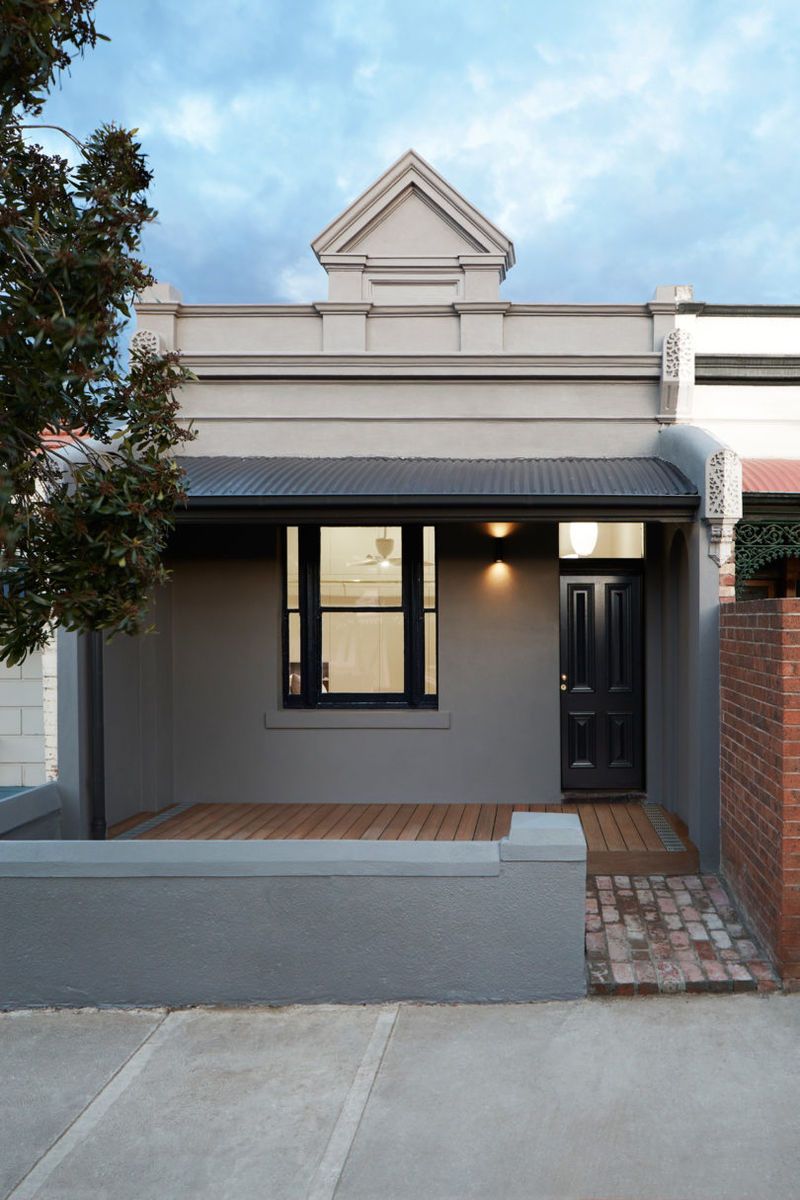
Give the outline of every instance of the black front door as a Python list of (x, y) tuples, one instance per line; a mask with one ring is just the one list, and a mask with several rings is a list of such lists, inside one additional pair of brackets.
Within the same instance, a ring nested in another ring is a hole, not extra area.
[(561, 576), (561, 717), (562, 785), (564, 789), (612, 789), (639, 790), (643, 788), (643, 721), (641, 576), (637, 573), (582, 573)]

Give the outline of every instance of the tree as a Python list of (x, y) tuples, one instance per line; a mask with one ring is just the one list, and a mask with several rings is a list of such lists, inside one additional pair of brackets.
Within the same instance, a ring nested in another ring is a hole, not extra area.
[(174, 451), (190, 435), (179, 425), (175, 388), (190, 376), (174, 354), (133, 356), (127, 370), (121, 361), (120, 342), (134, 296), (154, 280), (137, 256), (143, 228), (156, 216), (145, 196), (152, 177), (134, 131), (106, 123), (81, 142), (65, 130), (74, 164), (35, 145), (35, 123), (55, 78), (99, 39), (93, 17), (96, 0), (0, 0), (0, 659), (12, 665), (46, 643), (54, 625), (77, 631), (140, 632), (153, 587), (168, 577), (161, 560), (182, 488)]

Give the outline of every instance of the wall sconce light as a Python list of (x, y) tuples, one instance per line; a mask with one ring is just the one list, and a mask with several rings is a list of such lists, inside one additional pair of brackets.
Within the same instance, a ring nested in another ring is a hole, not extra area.
[(494, 538), (494, 549), (495, 553), (494, 558), (495, 563), (504, 563), (503, 552), (503, 538)]

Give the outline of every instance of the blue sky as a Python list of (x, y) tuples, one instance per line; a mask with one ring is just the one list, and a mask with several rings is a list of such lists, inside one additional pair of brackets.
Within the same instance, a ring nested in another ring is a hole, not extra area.
[(658, 283), (693, 283), (699, 299), (717, 302), (800, 303), (800, 4), (795, 0), (659, 0), (269, 0), (99, 0), (97, 27), (112, 38), (76, 64), (48, 105), (47, 116), (81, 135), (106, 119), (137, 127), (155, 173), (152, 198), (160, 217), (146, 235), (144, 254), (158, 278), (175, 284), (187, 302), (302, 302), (325, 297), (326, 281), (309, 248), (310, 239), (411, 145), (514, 239), (518, 260), (503, 289), (508, 300), (554, 302), (643, 302)]

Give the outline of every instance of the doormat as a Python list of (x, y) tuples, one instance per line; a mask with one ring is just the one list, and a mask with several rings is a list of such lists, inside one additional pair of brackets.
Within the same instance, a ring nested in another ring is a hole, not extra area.
[(174, 806), (117, 836), (116, 840), (132, 840), (174, 818), (181, 815), (194, 805), (186, 803)]
[(669, 852), (685, 852), (686, 848), (684, 844), (673, 828), (659, 805), (643, 803), (642, 808), (660, 839), (665, 850)]

